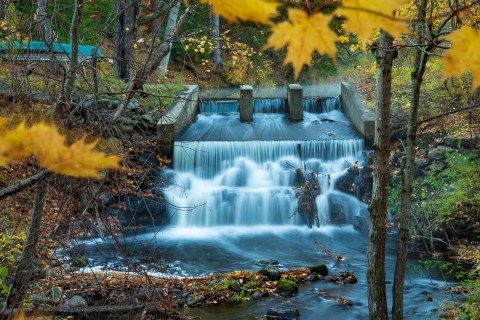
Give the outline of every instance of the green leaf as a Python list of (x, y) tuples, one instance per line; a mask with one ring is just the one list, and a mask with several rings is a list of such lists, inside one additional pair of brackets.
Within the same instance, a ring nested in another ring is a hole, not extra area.
[(5, 268), (4, 267), (0, 267), (0, 277), (4, 278), (8, 276), (8, 270)]

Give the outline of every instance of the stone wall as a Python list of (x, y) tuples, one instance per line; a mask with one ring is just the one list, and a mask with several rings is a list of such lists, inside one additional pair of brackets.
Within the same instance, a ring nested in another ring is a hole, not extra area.
[(174, 101), (168, 108), (157, 124), (157, 139), (159, 148), (162, 155), (171, 156), (172, 154), (173, 141), (177, 135), (187, 127), (195, 118), (198, 112), (199, 87), (196, 85), (189, 85), (184, 87), (185, 89)]
[(371, 147), (374, 141), (375, 133), (375, 115), (367, 109), (359, 92), (350, 83), (342, 82), (341, 85), (341, 92), (342, 110), (345, 115), (350, 121), (355, 129), (364, 137), (366, 147)]

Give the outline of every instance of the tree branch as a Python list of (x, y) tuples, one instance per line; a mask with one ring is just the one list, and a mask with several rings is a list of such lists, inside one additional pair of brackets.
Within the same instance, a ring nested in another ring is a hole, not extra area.
[(28, 178), (18, 182), (12, 185), (0, 190), (0, 200), (1, 200), (22, 190), (36, 183), (41, 179), (51, 174), (51, 172), (50, 171), (45, 169)]
[(417, 123), (417, 126), (421, 126), (420, 125), (445, 116), (453, 114), (459, 112), (475, 108), (480, 107), (480, 103), (478, 103), (476, 104), (455, 110), (445, 113), (428, 118)]

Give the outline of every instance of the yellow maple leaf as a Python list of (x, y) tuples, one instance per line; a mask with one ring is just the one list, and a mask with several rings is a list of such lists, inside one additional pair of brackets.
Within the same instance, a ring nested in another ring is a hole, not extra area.
[(274, 17), (278, 14), (277, 9), (281, 4), (275, 1), (265, 0), (232, 0), (228, 1), (220, 0), (200, 0), (200, 2), (211, 4), (213, 11), (217, 14), (222, 16), (230, 22), (238, 22), (239, 20), (257, 22), (257, 23), (268, 24), (270, 23), (270, 18)]
[(470, 27), (463, 27), (448, 35), (445, 39), (450, 42), (452, 47), (446, 53), (442, 59), (444, 63), (443, 74), (443, 80), (451, 76), (458, 76), (471, 69), (473, 76), (473, 87), (474, 89), (480, 86), (480, 56), (479, 52), (480, 48), (480, 32), (477, 31)]
[(288, 20), (272, 26), (272, 34), (269, 38), (265, 48), (273, 47), (278, 50), (287, 45), (287, 55), (285, 59), (285, 63), (292, 63), (297, 78), (304, 64), (311, 65), (311, 54), (316, 50), (321, 54), (327, 54), (335, 59), (336, 49), (335, 41), (338, 40), (337, 34), (330, 29), (329, 24), (331, 17), (320, 13), (316, 13), (312, 15), (308, 15), (305, 11), (297, 9), (288, 9)]
[(371, 36), (373, 31), (378, 28), (390, 34), (391, 36), (396, 37), (409, 32), (408, 26), (406, 21), (402, 20), (395, 16), (395, 11), (402, 8), (404, 0), (342, 0), (342, 5), (335, 13), (347, 18), (348, 29), (356, 34), (359, 40), (365, 43)]
[(103, 153), (94, 151), (97, 142), (87, 144), (83, 139), (75, 142), (71, 145), (67, 146), (65, 141), (65, 137), (59, 133), (56, 127), (42, 123), (36, 124), (27, 128), (23, 123), (13, 129), (5, 129), (6, 119), (0, 117), (0, 166), (4, 166), (9, 162), (13, 160), (20, 159), (33, 155), (37, 158), (41, 166), (46, 168), (55, 173), (77, 177), (99, 177), (98, 171), (104, 169), (119, 169), (119, 157), (115, 156), (108, 156)]

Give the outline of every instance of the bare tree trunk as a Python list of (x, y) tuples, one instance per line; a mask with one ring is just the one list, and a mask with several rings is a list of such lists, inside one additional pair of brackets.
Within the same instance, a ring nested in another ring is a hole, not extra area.
[(5, 19), (5, 17), (7, 13), (9, 5), (11, 1), (12, 0), (3, 0), (0, 4), (0, 20), (3, 19)]
[[(161, 27), (163, 20), (162, 18), (158, 17), (156, 18), (151, 20), (149, 24), (149, 27), (150, 35), (156, 37)], [(161, 0), (151, 0), (151, 9), (154, 13), (160, 11), (162, 6), (163, 1)]]
[[(176, 25), (180, 7), (181, 1), (179, 0), (173, 0), (169, 12), (168, 19), (165, 33), (165, 37), (164, 41), (166, 41), (168, 36), (169, 36)], [(169, 42), (169, 49), (167, 53), (163, 58), (160, 64), (160, 77), (163, 77), (165, 75), (168, 65), (170, 57), (171, 50), (173, 42), (173, 37)]]
[(114, 66), (117, 75), (120, 79), (127, 80), (131, 78), (134, 66), (134, 46), (137, 23), (140, 8), (138, 0), (117, 0), (115, 4), (118, 15), (118, 19), (115, 32), (115, 55)]
[(220, 38), (220, 28), (219, 15), (215, 14), (216, 13), (211, 12), (211, 26), (213, 38), (213, 57), (212, 61), (216, 67), (221, 67), (222, 63), (221, 53)]
[(186, 17), (190, 11), (190, 7), (185, 10), (175, 27), (170, 34), (166, 36), (166, 41), (162, 42), (159, 47), (155, 49), (155, 56), (147, 62), (146, 66), (144, 66), (142, 70), (137, 73), (134, 73), (131, 79), (128, 84), (125, 96), (122, 102), (119, 106), (115, 111), (113, 116), (110, 122), (115, 122), (120, 116), (124, 109), (132, 99), (134, 96), (137, 89), (142, 88), (148, 77), (159, 67), (160, 63), (163, 58), (170, 50), (169, 44), (173, 38), (179, 31), (184, 22)]
[(37, 10), (36, 15), (37, 13), (38, 24), (41, 29), (41, 32), (44, 38), (44, 41), (48, 43), (52, 43), (54, 40), (53, 32), (52, 29), (51, 20), (47, 13), (47, 0), (37, 0)]
[[(407, 130), (406, 155), (405, 166), (403, 172), (400, 221), (399, 230), (399, 241), (392, 293), (393, 297), (392, 314), (394, 320), (403, 320), (403, 304), (404, 282), (408, 249), (410, 219), (411, 213), (411, 202), (414, 183), (414, 171), (415, 167), (414, 163), (415, 157), (417, 126), (421, 86), (426, 66), (429, 56), (427, 52), (420, 48), (416, 48), (414, 60), (414, 69), (411, 75), (411, 100)], [(426, 38), (425, 31), (426, 8), (428, 0), (423, 0), (418, 8), (415, 30), (415, 35), (419, 42), (418, 44), (423, 44)], [(429, 50), (434, 47), (426, 47)]]
[(79, 40), (79, 25), (81, 20), (83, 4), (80, 0), (75, 0), (75, 6), (71, 24), (70, 29), (70, 43), (71, 47), (70, 58), (70, 63), (68, 71), (66, 77), (64, 85), (55, 105), (54, 114), (59, 115), (63, 112), (64, 107), (68, 105), (71, 97), (76, 79), (77, 73), (78, 62)]
[(17, 266), (14, 280), (7, 301), (7, 305), (11, 307), (17, 307), (23, 302), (34, 270), (35, 270), (35, 251), (40, 235), (43, 212), (47, 189), (47, 183), (45, 179), (42, 179), (38, 182), (35, 194), (30, 224), (27, 237), (25, 241), (23, 251)]
[(374, 152), (373, 161), (373, 188), (372, 201), (369, 207), (370, 215), (370, 227), (368, 240), (367, 257), (367, 270), (368, 302), (370, 319), (381, 320), (388, 320), (388, 314), (385, 283), (385, 255), (387, 202), (388, 196), (387, 190), (389, 169), (388, 171), (388, 164), (390, 153), (390, 118), (391, 96), (392, 68), (393, 61), (396, 56), (396, 52), (392, 50), (393, 38), (382, 31), (380, 35), (380, 47), (376, 53), (377, 59), (377, 75), (376, 86), (377, 90), (376, 113), (376, 131), (374, 144), (373, 148)]

